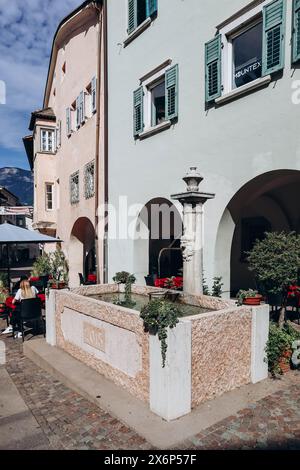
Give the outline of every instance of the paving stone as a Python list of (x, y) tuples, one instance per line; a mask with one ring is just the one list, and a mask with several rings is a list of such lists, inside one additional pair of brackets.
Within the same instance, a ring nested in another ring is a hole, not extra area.
[[(114, 450), (118, 449), (131, 450), (151, 450), (151, 445), (133, 431), (113, 417), (68, 388), (49, 374), (38, 367), (22, 354), (22, 342), (15, 341), (11, 338), (5, 338), (7, 354), (7, 361), (6, 368), (28, 408), (32, 412), (51, 448), (59, 450), (67, 449), (72, 450)], [(277, 392), (255, 403), (251, 404), (246, 408), (205, 430), (178, 446), (177, 449), (186, 450), (243, 449), (285, 449), (300, 450), (300, 397), (299, 393), (300, 373), (294, 372), (284, 378), (284, 388)]]

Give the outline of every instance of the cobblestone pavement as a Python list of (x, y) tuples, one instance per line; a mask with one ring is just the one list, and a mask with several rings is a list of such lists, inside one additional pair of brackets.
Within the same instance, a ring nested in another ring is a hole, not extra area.
[[(105, 412), (65, 386), (46, 372), (42, 370), (23, 355), (21, 339), (16, 341), (11, 338), (5, 339), (7, 350), (7, 361), (6, 368), (26, 404), (34, 416), (49, 441), (50, 449), (95, 449), (110, 450), (123, 449), (130, 450), (151, 449), (150, 445), (133, 431)], [(177, 449), (205, 450), (218, 449), (300, 449), (300, 372), (291, 372), (285, 380), (286, 384), (283, 389), (240, 411), (236, 414), (209, 428), (177, 447)]]
[(6, 337), (6, 368), (23, 399), (49, 441), (49, 448), (57, 450), (114, 450), (118, 449), (133, 450), (150, 449), (150, 445), (133, 431), (99, 408), (65, 386), (49, 374), (38, 367), (22, 354), (22, 340), (15, 340)]

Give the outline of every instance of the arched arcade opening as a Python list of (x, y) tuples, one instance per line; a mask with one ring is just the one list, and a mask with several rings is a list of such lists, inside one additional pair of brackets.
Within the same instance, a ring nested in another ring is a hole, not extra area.
[(215, 274), (223, 277), (226, 293), (235, 296), (239, 289), (255, 288), (256, 284), (253, 274), (248, 270), (247, 254), (252, 248), (256, 240), (263, 238), (265, 233), (271, 231), (275, 232), (292, 231), (300, 232), (300, 225), (299, 221), (300, 211), (300, 171), (292, 170), (275, 170), (261, 175), (251, 180), (238, 191), (225, 209), (218, 231), (215, 255)]
[(96, 273), (96, 257), (95, 234), (95, 230), (93, 224), (88, 218), (82, 217), (77, 220), (73, 226), (71, 233), (69, 244), (69, 259), (70, 271), (69, 278), (71, 287), (79, 285), (79, 274), (82, 274), (86, 279), (89, 274)]

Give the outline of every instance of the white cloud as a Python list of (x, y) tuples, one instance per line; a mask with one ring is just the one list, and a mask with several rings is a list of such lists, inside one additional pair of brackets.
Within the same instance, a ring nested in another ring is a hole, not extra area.
[(83, 2), (79, 0), (0, 0), (0, 79), (6, 83), (6, 105), (0, 105), (0, 148), (15, 149), (22, 149), (22, 137), (26, 135), (31, 112), (42, 106), (43, 97), (53, 37), (57, 27), (62, 18)]

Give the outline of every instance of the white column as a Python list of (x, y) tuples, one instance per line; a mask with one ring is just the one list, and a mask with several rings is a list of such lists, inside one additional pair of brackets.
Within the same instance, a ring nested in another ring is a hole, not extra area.
[(251, 353), (251, 382), (256, 383), (263, 380), (268, 378), (268, 365), (265, 360), (266, 356), (265, 350), (269, 336), (269, 305), (264, 305), (252, 308), (252, 330)]
[(193, 279), (194, 277), (194, 287), (193, 294), (203, 294), (203, 204), (198, 204), (195, 208), (195, 252), (193, 260), (194, 268)]
[(49, 345), (54, 346), (56, 346), (56, 291), (51, 289), (50, 288), (49, 295), (46, 295), (46, 341)]
[(184, 234), (182, 238), (182, 247), (184, 248), (183, 259), (183, 269), (184, 287), (184, 291), (188, 293), (193, 293), (194, 287), (194, 256), (195, 234), (195, 212), (193, 208), (192, 204), (185, 203), (183, 207), (184, 215)]
[(168, 421), (177, 419), (191, 412), (191, 322), (187, 321), (180, 321), (176, 328), (169, 330), (167, 341), (168, 347), (166, 364), (165, 368), (162, 368), (161, 344), (157, 336), (149, 336), (150, 356), (150, 409), (159, 416)]

